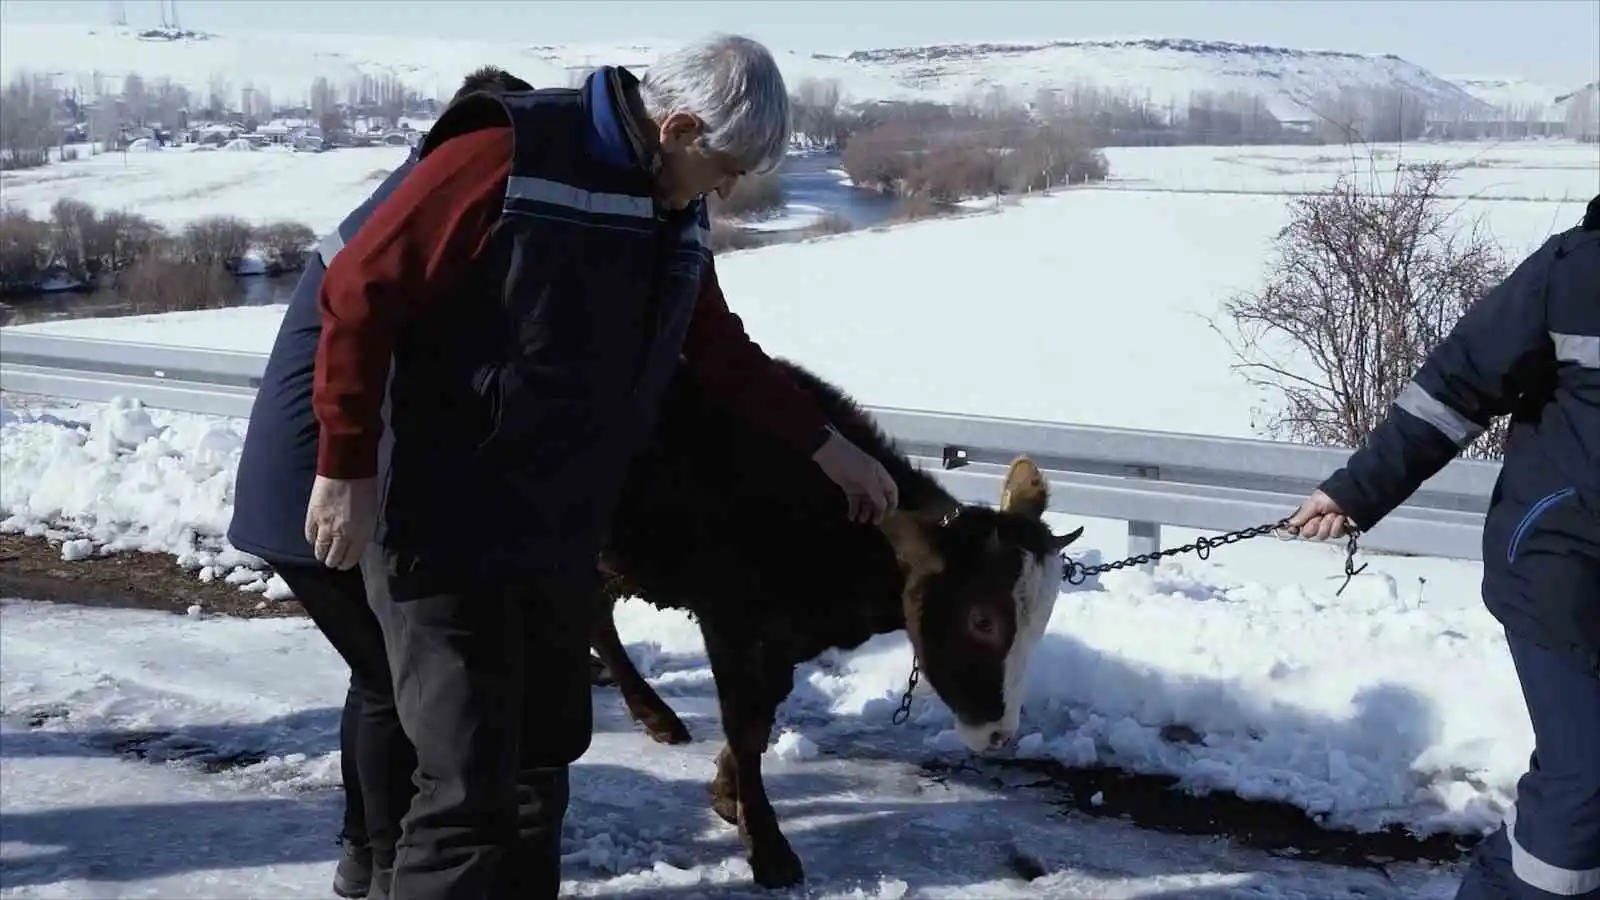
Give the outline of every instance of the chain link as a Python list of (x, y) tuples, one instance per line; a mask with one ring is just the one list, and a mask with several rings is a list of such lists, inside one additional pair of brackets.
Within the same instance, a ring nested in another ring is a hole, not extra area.
[[(1274, 522), (1242, 529), (1215, 537), (1202, 537), (1191, 543), (1092, 566), (1085, 566), (1080, 562), (1064, 557), (1065, 567), (1062, 580), (1074, 585), (1080, 585), (1090, 576), (1148, 563), (1163, 558), (1193, 552), (1202, 560), (1208, 559), (1212, 549), (1269, 534), (1288, 533), (1288, 518)], [(1355, 558), (1359, 548), (1358, 540), (1360, 531), (1347, 521), (1346, 554), (1343, 567), (1344, 581), (1335, 596), (1340, 596), (1355, 576), (1367, 569), (1368, 563), (1355, 567)], [(914, 693), (920, 681), (920, 659), (914, 655), (912, 668), (898, 707), (892, 717), (893, 724), (900, 725), (909, 720)]]
[(1271, 523), (1250, 527), (1215, 537), (1202, 537), (1191, 543), (1093, 566), (1086, 566), (1075, 560), (1067, 559), (1062, 580), (1074, 585), (1082, 584), (1090, 576), (1152, 562), (1162, 558), (1193, 552), (1203, 560), (1208, 559), (1212, 549), (1287, 529), (1289, 520), (1285, 518)]
[(920, 660), (914, 656), (911, 670), (907, 686), (901, 698), (899, 707), (892, 717), (892, 723), (896, 725), (904, 724), (909, 718), (914, 692), (920, 680)]

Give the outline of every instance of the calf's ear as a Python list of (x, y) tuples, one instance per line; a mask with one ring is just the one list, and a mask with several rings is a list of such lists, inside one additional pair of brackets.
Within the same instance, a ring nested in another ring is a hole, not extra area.
[(1014, 459), (1009, 468), (1001, 491), (1000, 510), (1039, 519), (1049, 507), (1048, 483), (1038, 468), (1027, 456)]

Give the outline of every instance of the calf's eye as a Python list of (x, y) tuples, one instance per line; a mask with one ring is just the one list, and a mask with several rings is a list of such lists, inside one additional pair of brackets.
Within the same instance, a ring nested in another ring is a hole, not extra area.
[(978, 608), (973, 608), (968, 615), (968, 628), (975, 634), (986, 637), (992, 637), (996, 630), (996, 623), (994, 618), (988, 611)]

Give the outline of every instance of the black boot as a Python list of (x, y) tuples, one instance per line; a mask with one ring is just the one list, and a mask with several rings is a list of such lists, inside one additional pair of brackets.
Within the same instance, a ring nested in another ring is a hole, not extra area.
[(372, 883), (372, 853), (369, 846), (356, 844), (348, 840), (342, 840), (343, 852), (334, 876), (333, 887), (334, 893), (343, 898), (363, 898), (367, 896)]

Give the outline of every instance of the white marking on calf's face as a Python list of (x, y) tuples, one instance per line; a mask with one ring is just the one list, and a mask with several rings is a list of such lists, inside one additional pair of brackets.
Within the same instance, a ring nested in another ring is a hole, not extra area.
[(960, 740), (973, 752), (984, 752), (1012, 739), (1018, 729), (1029, 659), (1045, 633), (1059, 591), (1060, 559), (1052, 554), (1042, 562), (1025, 550), (1018, 550), (1022, 558), (1018, 578), (1012, 590), (1016, 621), (1015, 633), (1004, 659), (1003, 693), (1004, 713), (999, 721), (972, 725), (957, 720), (955, 730)]

